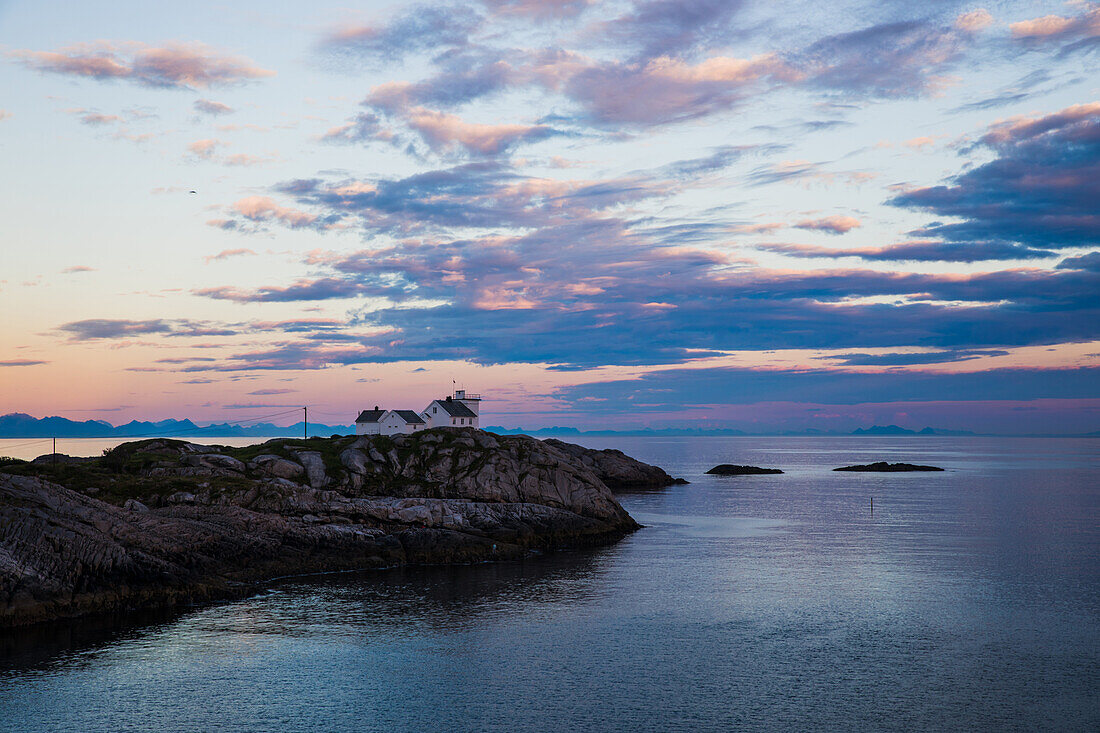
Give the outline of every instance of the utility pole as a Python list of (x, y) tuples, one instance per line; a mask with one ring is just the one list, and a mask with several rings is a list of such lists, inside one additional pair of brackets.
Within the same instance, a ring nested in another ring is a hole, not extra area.
[(308, 440), (308, 407), (303, 407), (303, 434), (304, 440)]
[(56, 469), (57, 462), (56, 439), (56, 437), (52, 437), (52, 464)]

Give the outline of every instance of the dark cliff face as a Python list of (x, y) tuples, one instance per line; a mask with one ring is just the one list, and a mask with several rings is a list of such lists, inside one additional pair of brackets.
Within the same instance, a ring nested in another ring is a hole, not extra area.
[(612, 541), (638, 526), (617, 502), (608, 487), (643, 480), (646, 487), (666, 473), (619, 454), (611, 461), (583, 448), (521, 436), (496, 436), (481, 431), (444, 429), (403, 436), (297, 440), (281, 439), (240, 449), (199, 446), (178, 441), (154, 440), (125, 444), (99, 459), (77, 462), (18, 463), (0, 467), (0, 533), (0, 627), (96, 612), (161, 606), (248, 593), (259, 582), (281, 575), (389, 566), (411, 563), (468, 562), (519, 557), (529, 550), (584, 546)]

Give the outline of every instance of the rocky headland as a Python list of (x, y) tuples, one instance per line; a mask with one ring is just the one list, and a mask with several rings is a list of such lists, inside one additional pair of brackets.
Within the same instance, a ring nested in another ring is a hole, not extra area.
[(833, 469), (835, 471), (862, 472), (933, 472), (944, 471), (945, 469), (939, 467), (904, 463), (890, 463), (881, 461), (869, 464), (846, 466)]
[(411, 435), (280, 439), (241, 449), (162, 439), (126, 443), (93, 460), (58, 457), (0, 463), (0, 628), (92, 613), (155, 608), (244, 595), (280, 576), (420, 564), (516, 559), (532, 551), (589, 546), (611, 542), (639, 527), (611, 494), (615, 490), (656, 488), (676, 482), (662, 470), (613, 451), (596, 451), (554, 440), (541, 441), (525, 436), (500, 436), (473, 429), (439, 429)]
[(728, 464), (721, 464), (712, 468), (705, 473), (709, 474), (727, 476), (756, 475), (766, 475), (783, 474), (783, 471), (779, 469), (740, 465)]

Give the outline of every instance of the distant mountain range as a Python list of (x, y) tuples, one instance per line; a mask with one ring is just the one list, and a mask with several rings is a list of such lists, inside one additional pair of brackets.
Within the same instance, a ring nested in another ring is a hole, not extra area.
[(896, 425), (890, 425), (888, 426), (874, 426), (866, 429), (858, 428), (850, 434), (855, 435), (927, 435), (950, 436), (960, 436), (977, 435), (974, 432), (962, 430), (949, 430), (926, 427), (918, 431), (902, 428)]
[[(533, 436), (756, 436), (993, 436), (997, 434), (926, 427), (918, 431), (894, 425), (876, 426), (868, 428), (858, 428), (853, 431), (830, 431), (810, 428), (801, 430), (747, 432), (735, 429), (689, 428), (618, 430), (596, 430), (582, 431), (575, 428), (558, 426), (529, 430), (491, 426), (482, 429), (499, 434), (525, 434)], [(1019, 435), (1014, 437), (1100, 437), (1100, 431), (1088, 433), (1066, 434), (1041, 434)]]
[[(303, 423), (299, 422), (285, 427), (267, 423), (243, 426), (229, 423), (198, 425), (190, 420), (133, 421), (117, 426), (101, 420), (74, 421), (66, 418), (53, 416), (39, 419), (23, 413), (13, 413), (0, 416), (0, 438), (111, 438), (178, 437), (184, 440), (190, 436), (215, 437), (290, 437), (303, 435)], [(355, 434), (354, 425), (329, 425), (310, 422), (308, 426), (309, 434), (315, 436), (328, 436), (336, 434)]]
[(751, 433), (735, 429), (686, 428), (672, 429), (602, 430), (582, 431), (576, 428), (558, 426), (529, 430), (491, 426), (483, 429), (500, 434), (555, 435), (587, 435), (591, 436), (610, 435), (638, 436), (651, 435), (674, 436), (737, 436), (741, 435), (828, 436), (858, 435), (875, 436), (911, 435), (950, 436), (978, 435), (972, 431), (950, 430), (926, 427), (919, 431), (903, 428), (897, 425), (881, 426), (876, 425), (869, 428), (859, 428), (850, 432), (809, 429), (798, 431), (786, 431)]
[[(133, 421), (116, 426), (101, 420), (75, 421), (55, 416), (38, 419), (21, 412), (0, 416), (0, 438), (94, 438), (195, 437), (296, 437), (303, 434), (303, 422), (285, 426), (263, 423), (245, 426), (229, 423), (199, 425), (190, 420)], [(485, 430), (500, 434), (524, 434), (534, 436), (741, 436), (756, 435), (803, 436), (971, 436), (983, 434), (967, 431), (926, 427), (918, 431), (894, 425), (876, 426), (847, 432), (814, 430), (764, 432), (750, 433), (735, 429), (703, 428), (684, 428), (617, 430), (580, 430), (574, 427), (556, 426), (531, 430), (488, 425)], [(332, 425), (310, 422), (308, 426), (310, 436), (350, 435), (355, 433), (355, 425)], [(1093, 432), (1060, 437), (1100, 437), (1100, 432)]]

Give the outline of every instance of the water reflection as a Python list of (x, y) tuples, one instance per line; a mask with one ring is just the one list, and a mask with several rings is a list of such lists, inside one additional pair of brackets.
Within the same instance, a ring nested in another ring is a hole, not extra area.
[(0, 629), (0, 676), (15, 676), (19, 674), (88, 663), (97, 650), (115, 644), (131, 643), (142, 636), (169, 629), (174, 622), (187, 612), (177, 610), (102, 615), (12, 629)]
[(212, 638), (270, 636), (293, 638), (348, 636), (364, 638), (382, 634), (389, 639), (422, 634), (425, 630), (468, 631), (491, 624), (497, 619), (530, 613), (549, 614), (588, 603), (608, 593), (602, 577), (618, 550), (613, 548), (549, 553), (518, 561), (470, 565), (415, 567), (320, 575), (284, 580), (249, 598), (188, 609), (96, 616), (0, 632), (0, 675), (17, 675), (91, 663), (104, 648), (156, 644), (158, 639), (183, 636), (195, 639), (207, 634)]

